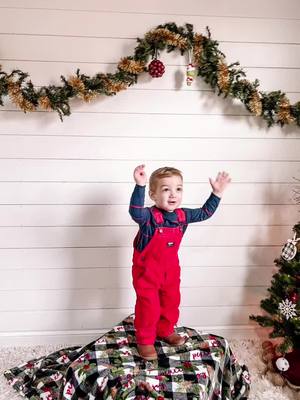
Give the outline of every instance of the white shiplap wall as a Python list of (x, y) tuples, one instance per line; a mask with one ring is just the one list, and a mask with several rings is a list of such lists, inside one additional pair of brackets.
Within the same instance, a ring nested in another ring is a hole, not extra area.
[[(216, 215), (206, 222), (189, 227), (181, 249), (182, 273), (182, 302), (180, 323), (231, 336), (255, 334), (255, 325), (249, 324), (248, 314), (259, 311), (259, 300), (264, 296), (274, 269), (273, 259), (279, 255), (282, 243), (290, 236), (291, 228), (300, 215), (291, 197), (300, 169), (300, 129), (295, 127), (267, 129), (262, 121), (249, 115), (241, 105), (216, 96), (200, 79), (189, 88), (185, 86), (185, 58), (175, 53), (160, 55), (167, 68), (163, 79), (151, 79), (146, 73), (133, 88), (112, 98), (102, 98), (88, 105), (72, 101), (73, 114), (61, 123), (56, 114), (39, 112), (25, 115), (7, 101), (0, 113), (0, 344), (67, 342), (82, 342), (95, 337), (133, 311), (135, 297), (131, 285), (131, 244), (137, 228), (130, 219), (127, 211), (132, 184), (132, 171), (137, 163), (145, 162), (149, 172), (162, 165), (174, 165), (183, 171), (185, 179), (184, 206), (195, 206), (204, 202), (209, 192), (208, 178), (221, 169), (229, 170), (233, 180)], [(174, 21), (178, 24), (193, 23), (195, 31), (204, 32), (207, 24), (230, 63), (239, 60), (250, 79), (260, 78), (262, 90), (284, 90), (294, 103), (300, 96), (300, 6), (298, 1), (199, 1), (137, 1), (55, 0), (51, 2), (42, 0), (0, 0), (0, 62), (4, 71), (19, 68), (29, 73), (35, 85), (58, 84), (60, 75), (68, 76), (78, 69), (87, 74), (114, 71), (119, 58), (133, 53), (137, 38), (160, 23)]]

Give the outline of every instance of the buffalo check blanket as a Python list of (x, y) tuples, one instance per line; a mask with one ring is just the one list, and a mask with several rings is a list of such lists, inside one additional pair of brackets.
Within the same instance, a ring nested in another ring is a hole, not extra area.
[(65, 348), (43, 357), (31, 360), (19, 366), (7, 370), (3, 373), (11, 386), (20, 394), (32, 400), (92, 400), (101, 399), (116, 400), (120, 399), (137, 400), (155, 399), (160, 400), (168, 399), (185, 400), (220, 400), (247, 399), (250, 387), (249, 374), (246, 366), (239, 365), (230, 348), (226, 339), (212, 334), (201, 334), (196, 330), (185, 327), (176, 328), (177, 333), (187, 337), (186, 344), (172, 348), (160, 340), (155, 343), (158, 354), (158, 361), (145, 361), (138, 355), (133, 324), (133, 316), (130, 316), (98, 339), (85, 346)]

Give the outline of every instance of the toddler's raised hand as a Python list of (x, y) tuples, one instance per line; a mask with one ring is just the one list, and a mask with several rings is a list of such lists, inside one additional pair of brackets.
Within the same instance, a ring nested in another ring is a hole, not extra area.
[(141, 186), (145, 186), (147, 181), (147, 178), (145, 170), (145, 165), (143, 164), (138, 166), (134, 169), (133, 177), (134, 176), (135, 183)]
[(209, 178), (209, 180), (213, 190), (213, 192), (216, 196), (221, 197), (228, 184), (231, 182), (231, 179), (228, 173), (224, 171), (223, 172), (219, 172), (215, 180), (214, 180), (211, 178)]

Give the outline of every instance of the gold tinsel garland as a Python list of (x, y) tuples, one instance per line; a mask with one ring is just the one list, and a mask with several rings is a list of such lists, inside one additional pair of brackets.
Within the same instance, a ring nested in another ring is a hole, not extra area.
[(132, 74), (139, 74), (145, 71), (146, 66), (145, 62), (138, 60), (133, 60), (129, 58), (122, 58), (120, 62), (118, 64), (118, 68), (121, 70), (128, 72)]
[(199, 65), (200, 59), (201, 54), (203, 50), (203, 36), (200, 34), (196, 33), (194, 36), (193, 50), (194, 62), (195, 65)]
[(71, 76), (68, 80), (69, 85), (73, 87), (73, 88), (79, 92), (84, 92), (85, 88), (84, 81), (83, 83), (82, 79), (77, 76)]
[(114, 81), (108, 78), (106, 80), (105, 78), (104, 84), (105, 90), (109, 93), (116, 93), (122, 90), (123, 90), (127, 89), (127, 85), (126, 83), (121, 81), (117, 82)]
[(12, 102), (25, 112), (31, 112), (35, 111), (36, 108), (34, 104), (33, 104), (28, 100), (24, 97), (21, 86), (17, 83), (12, 81), (8, 83), (8, 94)]
[(300, 127), (300, 102), (291, 105), (285, 94), (280, 91), (265, 93), (258, 90), (259, 81), (251, 82), (244, 78), (246, 74), (242, 69), (236, 69), (237, 63), (227, 65), (224, 54), (218, 48), (218, 42), (211, 39), (209, 29), (207, 36), (193, 32), (192, 24), (187, 24), (183, 27), (179, 27), (174, 23), (167, 23), (147, 32), (143, 39), (138, 39), (138, 45), (133, 56), (124, 57), (117, 63), (117, 72), (113, 74), (99, 73), (92, 77), (81, 74), (78, 69), (77, 74), (66, 79), (62, 76), (63, 86), (44, 86), (38, 89), (28, 80), (28, 75), (19, 70), (14, 70), (9, 74), (2, 71), (0, 65), (0, 105), (3, 105), (2, 97), (8, 96), (13, 103), (25, 112), (34, 111), (39, 107), (46, 111), (54, 110), (58, 112), (61, 118), (70, 114), (69, 100), (77, 97), (88, 103), (99, 95), (113, 95), (136, 83), (138, 75), (147, 70), (147, 64), (150, 56), (155, 57), (158, 50), (172, 51), (179, 48), (181, 54), (192, 53), (192, 61), (196, 67), (198, 74), (219, 94), (239, 99), (252, 114), (264, 118), (270, 126), (276, 123), (283, 125), (295, 123)]
[(171, 46), (177, 47), (181, 50), (187, 49), (188, 47), (188, 43), (187, 39), (182, 37), (180, 34), (171, 32), (167, 29), (163, 28), (158, 28), (153, 30), (152, 30), (145, 35), (145, 39), (150, 42), (154, 43), (159, 41), (163, 41), (166, 45)]
[(47, 111), (51, 110), (51, 103), (48, 97), (46, 96), (41, 96), (39, 99), (38, 104), (40, 108)]
[(219, 64), (218, 62), (218, 86), (221, 91), (227, 92), (229, 88), (230, 78), (228, 67), (224, 61), (223, 60), (220, 60)]
[[(77, 97), (85, 101), (85, 102), (89, 102), (96, 98), (97, 94), (91, 91), (86, 89), (84, 83), (81, 78), (77, 76), (73, 76), (68, 79), (68, 83), (76, 92), (77, 90)], [(46, 109), (50, 110), (49, 109), (48, 104), (45, 102)]]
[(290, 110), (290, 101), (284, 96), (283, 96), (279, 104), (278, 119), (282, 124), (290, 124), (295, 122), (295, 117), (292, 116)]
[(249, 110), (256, 116), (260, 116), (262, 113), (262, 103), (258, 92), (256, 91), (252, 93), (252, 94), (250, 97), (249, 106)]

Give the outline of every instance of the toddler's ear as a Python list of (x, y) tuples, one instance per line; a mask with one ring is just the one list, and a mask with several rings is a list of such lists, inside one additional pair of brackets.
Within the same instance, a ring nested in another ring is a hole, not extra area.
[(148, 194), (149, 194), (150, 199), (154, 201), (154, 197), (153, 199), (154, 193), (149, 190)]

